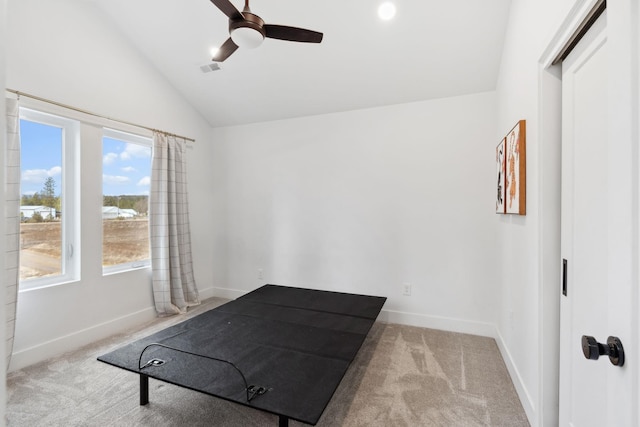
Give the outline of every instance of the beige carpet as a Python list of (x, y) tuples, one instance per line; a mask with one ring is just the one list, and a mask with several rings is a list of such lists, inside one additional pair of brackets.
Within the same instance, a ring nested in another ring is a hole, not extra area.
[[(392, 324), (376, 323), (317, 426), (529, 426), (494, 339)], [(185, 318), (172, 317), (157, 320), (143, 327), (106, 339), (84, 348), (10, 374), (7, 381), (8, 409), (8, 426), (243, 426), (278, 426), (276, 416), (150, 379), (150, 405), (140, 407), (138, 399), (138, 375), (96, 361), (96, 357), (115, 347), (164, 328)], [(219, 299), (212, 299), (187, 314), (192, 316), (225, 302)], [(290, 426), (305, 425), (291, 420)]]

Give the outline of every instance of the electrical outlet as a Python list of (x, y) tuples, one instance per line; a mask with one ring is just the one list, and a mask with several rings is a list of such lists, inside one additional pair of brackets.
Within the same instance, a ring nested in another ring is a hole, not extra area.
[(257, 278), (261, 280), (262, 278), (263, 280), (263, 271), (260, 267), (258, 270)]
[(403, 295), (406, 296), (410, 296), (411, 294), (411, 284), (407, 283), (403, 283), (402, 287)]

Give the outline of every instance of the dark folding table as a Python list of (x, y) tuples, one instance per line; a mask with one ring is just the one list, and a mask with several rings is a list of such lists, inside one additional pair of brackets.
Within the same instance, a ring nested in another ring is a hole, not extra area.
[(140, 374), (140, 405), (146, 405), (149, 400), (149, 377), (278, 415), (280, 426), (287, 426), (290, 419), (313, 425), (317, 423), (384, 305), (387, 298), (271, 285), (265, 285), (235, 300), (103, 355), (97, 360)]

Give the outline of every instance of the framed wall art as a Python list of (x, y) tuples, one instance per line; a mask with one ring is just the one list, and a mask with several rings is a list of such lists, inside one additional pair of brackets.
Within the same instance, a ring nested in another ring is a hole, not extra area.
[(505, 149), (505, 213), (522, 215), (526, 215), (526, 120), (520, 120), (511, 130), (504, 139)]
[(496, 206), (496, 213), (503, 214), (506, 212), (505, 207), (505, 197), (506, 193), (505, 180), (505, 170), (506, 163), (505, 158), (505, 139), (502, 139), (496, 148), (496, 179), (497, 183)]

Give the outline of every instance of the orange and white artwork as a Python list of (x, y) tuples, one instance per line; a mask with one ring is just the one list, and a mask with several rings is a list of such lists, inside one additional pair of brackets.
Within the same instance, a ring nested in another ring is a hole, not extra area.
[(496, 148), (496, 178), (497, 182), (496, 207), (496, 213), (505, 214), (505, 197), (506, 193), (505, 182), (505, 139), (503, 139)]
[(525, 120), (521, 120), (508, 134), (505, 139), (506, 166), (505, 177), (505, 188), (506, 186), (505, 203), (506, 213), (524, 215), (526, 214), (526, 127)]

